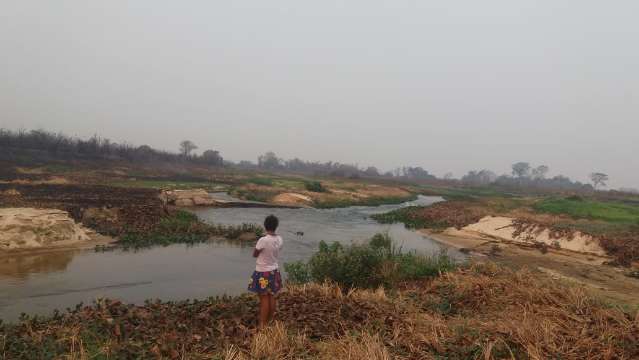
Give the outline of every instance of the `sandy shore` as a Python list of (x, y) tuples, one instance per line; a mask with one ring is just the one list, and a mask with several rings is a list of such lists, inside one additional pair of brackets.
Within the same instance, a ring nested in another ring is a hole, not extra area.
[(548, 248), (546, 254), (530, 245), (477, 236), (471, 236), (462, 232), (453, 231), (435, 232), (427, 229), (417, 230), (428, 237), (443, 244), (462, 250), (471, 256), (472, 261), (490, 261), (517, 268), (525, 267), (545, 273), (555, 279), (559, 279), (580, 286), (585, 286), (599, 296), (615, 304), (639, 307), (639, 279), (629, 277), (624, 275), (630, 270), (623, 268), (603, 265), (610, 258), (588, 254), (582, 254), (567, 250), (559, 250)]

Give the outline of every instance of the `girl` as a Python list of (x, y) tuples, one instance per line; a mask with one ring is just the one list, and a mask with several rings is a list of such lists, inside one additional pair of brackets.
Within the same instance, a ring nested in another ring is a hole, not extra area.
[(269, 322), (273, 320), (276, 308), (276, 301), (275, 296), (282, 287), (282, 282), (278, 264), (278, 260), (279, 252), (283, 245), (283, 241), (281, 237), (275, 233), (279, 225), (279, 221), (277, 217), (270, 215), (265, 220), (264, 225), (267, 235), (259, 239), (254, 250), (253, 255), (256, 259), (256, 267), (249, 284), (248, 290), (259, 295), (260, 303), (260, 308), (258, 322), (260, 328), (262, 328)]

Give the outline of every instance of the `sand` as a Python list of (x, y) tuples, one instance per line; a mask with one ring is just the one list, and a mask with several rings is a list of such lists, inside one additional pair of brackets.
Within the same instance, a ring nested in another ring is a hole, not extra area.
[(557, 249), (560, 249), (599, 256), (606, 256), (606, 252), (599, 244), (597, 240), (590, 236), (576, 231), (571, 238), (553, 238), (550, 234), (550, 230), (542, 227), (534, 227), (516, 236), (513, 234), (515, 230), (513, 223), (514, 219), (506, 217), (487, 216), (483, 218), (478, 222), (467, 226), (460, 230), (454, 229), (448, 229), (445, 233), (455, 236), (478, 236), (483, 238), (501, 240), (532, 245), (541, 243)]
[(91, 231), (76, 223), (65, 211), (53, 209), (18, 208), (0, 208), (0, 250), (9, 250), (34, 249), (56, 246), (67, 246), (91, 241)]
[(282, 205), (299, 206), (309, 206), (313, 201), (311, 197), (301, 194), (288, 192), (290, 193), (283, 193), (276, 196), (272, 200), (273, 203)]
[[(418, 230), (423, 234), (434, 240), (451, 247), (460, 249), (469, 254), (471, 261), (491, 261), (516, 268), (524, 267), (539, 271), (566, 282), (587, 287), (602, 298), (614, 304), (624, 304), (634, 306), (639, 306), (639, 280), (625, 275), (629, 269), (605, 265), (611, 258), (587, 252), (580, 252), (564, 248), (559, 249), (549, 246), (544, 253), (536, 248), (533, 243), (516, 239), (499, 232), (499, 225), (508, 225), (505, 219), (486, 219), (461, 230), (449, 229), (442, 232), (436, 232), (426, 229)], [(576, 240), (577, 245), (583, 242), (587, 250), (592, 250), (591, 245), (586, 243), (588, 239), (583, 237), (571, 240), (567, 239), (559, 239), (561, 243), (570, 243)], [(540, 239), (544, 239), (543, 234)]]

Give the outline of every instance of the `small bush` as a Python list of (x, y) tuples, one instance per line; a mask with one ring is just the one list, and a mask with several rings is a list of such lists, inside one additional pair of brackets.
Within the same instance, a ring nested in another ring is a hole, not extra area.
[(327, 189), (323, 187), (323, 185), (318, 181), (307, 181), (309, 182), (305, 182), (305, 187), (307, 191), (322, 193), (327, 192)]
[(455, 263), (445, 252), (435, 256), (426, 256), (417, 254), (413, 252), (404, 253), (394, 245), (391, 238), (386, 234), (377, 234), (368, 243), (344, 246), (337, 242), (330, 244), (321, 241), (318, 250), (307, 263), (299, 262), (285, 264), (285, 269), (291, 282), (298, 283), (331, 281), (337, 283), (343, 288), (376, 288), (382, 286), (390, 288), (403, 281), (412, 280), (434, 276), (455, 268)]
[(273, 179), (269, 178), (261, 177), (256, 177), (248, 179), (248, 182), (253, 184), (267, 186), (273, 186)]

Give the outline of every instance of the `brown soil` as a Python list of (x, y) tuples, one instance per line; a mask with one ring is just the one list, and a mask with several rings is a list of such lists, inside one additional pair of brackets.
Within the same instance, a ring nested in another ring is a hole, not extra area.
[[(159, 221), (165, 210), (158, 196), (159, 191), (151, 189), (133, 189), (114, 187), (90, 185), (14, 184), (0, 183), (0, 207), (20, 207), (53, 208), (68, 211), (73, 219), (102, 234), (116, 236), (127, 230), (145, 231), (153, 227)], [(17, 191), (18, 196), (14, 195)]]
[(431, 224), (442, 224), (446, 227), (450, 227), (461, 228), (478, 221), (486, 215), (486, 211), (478, 207), (469, 206), (467, 203), (454, 201), (444, 202), (436, 203), (430, 206), (422, 208), (418, 208), (411, 212), (411, 216), (417, 219), (421, 219)]

